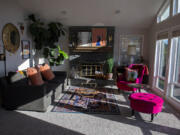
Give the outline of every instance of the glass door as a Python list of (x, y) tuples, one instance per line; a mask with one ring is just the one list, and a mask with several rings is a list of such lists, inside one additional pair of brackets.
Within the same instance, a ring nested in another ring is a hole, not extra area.
[(171, 91), (170, 94), (170, 96), (176, 98), (178, 100), (180, 100), (180, 37), (176, 37), (172, 39), (172, 43), (170, 60), (171, 62), (170, 67), (171, 65), (170, 70), (171, 70), (169, 76), (170, 76), (169, 83), (169, 87)]
[(158, 40), (156, 46), (156, 55), (155, 60), (156, 58), (155, 62), (156, 60), (155, 69), (155, 87), (161, 90), (165, 90), (165, 86), (166, 72), (166, 68), (168, 56), (168, 39), (161, 39), (163, 40)]

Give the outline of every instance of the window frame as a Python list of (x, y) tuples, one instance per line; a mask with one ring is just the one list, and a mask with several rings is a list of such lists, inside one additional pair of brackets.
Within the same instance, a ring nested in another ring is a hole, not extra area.
[(154, 92), (160, 95), (165, 97), (167, 100), (169, 102), (174, 106), (178, 108), (180, 107), (180, 100), (179, 100), (173, 96), (173, 89), (171, 88), (170, 87), (172, 73), (171, 71), (173, 70), (171, 65), (172, 65), (172, 61), (170, 60), (173, 58), (171, 58), (174, 53), (171, 52), (173, 52), (172, 47), (173, 42), (172, 41), (173, 37), (172, 33), (175, 31), (180, 30), (180, 25), (177, 25), (172, 27), (156, 32), (156, 40), (155, 44), (158, 40), (157, 39), (159, 33), (167, 31), (168, 33), (168, 59), (166, 64), (167, 64), (166, 72), (166, 76), (165, 87), (164, 91), (162, 91), (154, 86), (156, 86), (156, 79), (157, 81), (155, 74), (156, 76), (156, 69), (157, 61), (156, 63), (157, 59), (156, 61), (157, 50), (155, 46), (155, 50), (154, 61), (153, 74), (152, 87), (151, 87)]
[[(180, 7), (177, 7), (180, 6), (180, 0), (173, 0), (173, 2), (172, 2), (172, 16), (175, 16), (180, 14)], [(179, 1), (177, 2), (179, 4), (175, 5), (175, 1)], [(178, 11), (179, 10), (179, 12)], [(179, 3), (178, 2), (179, 2)], [(176, 8), (176, 9), (175, 9)], [(176, 11), (175, 11), (176, 10)]]
[[(157, 15), (156, 19), (156, 23), (158, 23), (158, 24), (167, 20), (171, 17), (171, 2), (168, 0), (167, 0), (161, 8)], [(162, 20), (158, 18), (161, 16), (162, 16), (162, 15), (166, 10), (169, 6), (169, 15), (166, 19)]]
[[(180, 47), (180, 46), (178, 46), (179, 41), (180, 43), (180, 36), (178, 37), (172, 37), (171, 40), (171, 47), (170, 51), (171, 51), (170, 57), (170, 61), (171, 63), (169, 67), (170, 68), (169, 71), (170, 71), (169, 76), (168, 84), (168, 88), (170, 88), (169, 90), (169, 94), (170, 98), (172, 98), (177, 101), (180, 102), (180, 100), (175, 97), (174, 94), (174, 87), (176, 86), (180, 87), (180, 83), (179, 83), (175, 81), (176, 77), (176, 71), (177, 65), (178, 53), (177, 55), (178, 51), (178, 47)], [(175, 50), (176, 50), (173, 57), (172, 55), (173, 55), (172, 51)], [(172, 77), (170, 77), (170, 74), (172, 74)], [(174, 61), (171, 60), (173, 59)], [(175, 42), (175, 46), (174, 44)], [(174, 40), (176, 41), (173, 41)]]
[[(165, 40), (163, 39), (159, 40), (156, 40), (156, 48), (155, 57), (154, 70), (155, 68), (154, 72), (155, 70), (154, 75), (154, 82), (153, 86), (154, 88), (159, 90), (164, 93), (166, 90), (166, 83), (167, 79), (166, 81), (167, 73), (167, 67), (168, 69), (167, 65), (168, 61), (166, 64), (165, 77), (161, 76), (160, 73), (160, 69), (161, 71), (160, 66), (161, 57), (162, 51), (161, 53), (162, 47), (162, 40)], [(159, 86), (158, 88), (159, 79), (163, 80), (164, 82), (164, 89), (161, 89)], [(168, 48), (169, 46), (169, 38), (165, 38), (168, 40)], [(161, 52), (160, 53), (160, 54), (157, 53)], [(167, 55), (166, 57), (168, 57)]]

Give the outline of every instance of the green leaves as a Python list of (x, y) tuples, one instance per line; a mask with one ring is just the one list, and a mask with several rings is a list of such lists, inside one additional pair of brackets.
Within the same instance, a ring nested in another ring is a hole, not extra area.
[(60, 46), (56, 46), (56, 48), (44, 48), (43, 55), (44, 53), (45, 58), (47, 58), (51, 66), (57, 65), (56, 66), (63, 64), (64, 60), (69, 58), (68, 54), (60, 49)]
[(60, 47), (55, 45), (55, 42), (58, 42), (61, 35), (63, 35), (64, 36), (66, 32), (63, 26), (64, 25), (59, 22), (51, 22), (46, 26), (42, 21), (41, 23), (40, 19), (37, 19), (34, 14), (32, 14), (28, 16), (28, 19), (30, 23), (29, 27), (29, 31), (33, 37), (33, 39), (35, 43), (35, 48), (38, 50), (42, 50), (40, 49), (44, 48), (43, 53), (44, 57), (47, 58), (51, 66), (55, 65), (59, 65), (63, 63), (64, 61), (64, 59), (68, 59), (69, 58), (68, 54), (61, 50)]
[(113, 66), (114, 64), (113, 58), (108, 58), (107, 60), (108, 72), (108, 73), (112, 73)]
[(28, 17), (28, 19), (34, 22), (36, 22), (36, 19), (34, 14), (30, 14)]
[(52, 22), (47, 25), (43, 25), (45, 24), (39, 20), (41, 19), (37, 19), (34, 14), (30, 14), (28, 17), (28, 19), (30, 23), (29, 27), (28, 28), (30, 32), (33, 37), (33, 39), (35, 43), (35, 47), (37, 50), (41, 50), (44, 47), (55, 48), (55, 42), (58, 42), (61, 35), (65, 36), (65, 29), (64, 29), (62, 24), (59, 22)]
[(69, 58), (68, 54), (61, 50), (59, 45), (58, 47), (59, 55), (63, 55), (64, 59), (68, 59)]

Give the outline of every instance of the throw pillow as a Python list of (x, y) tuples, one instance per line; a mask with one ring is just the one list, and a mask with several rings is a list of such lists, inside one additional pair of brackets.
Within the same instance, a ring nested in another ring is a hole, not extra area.
[(47, 64), (43, 64), (45, 65), (41, 65), (39, 68), (42, 75), (46, 80), (52, 80), (55, 76), (51, 69), (50, 70), (50, 66)]
[(138, 76), (138, 72), (135, 70), (131, 70), (133, 69), (126, 68), (126, 80), (129, 81), (135, 81)]
[(27, 75), (32, 85), (40, 85), (44, 84), (44, 80), (43, 82), (40, 72), (38, 72), (38, 70), (36, 68), (32, 67), (31, 68), (27, 68)]
[(23, 71), (18, 71), (16, 72), (9, 72), (8, 75), (8, 80), (10, 84), (18, 82), (22, 82), (20, 83), (24, 82), (28, 82), (27, 81), (26, 73), (25, 75)]

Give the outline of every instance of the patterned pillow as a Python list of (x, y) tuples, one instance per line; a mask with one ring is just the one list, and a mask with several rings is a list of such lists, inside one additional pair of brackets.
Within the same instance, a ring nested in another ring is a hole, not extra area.
[(133, 69), (126, 68), (126, 80), (129, 81), (135, 81), (138, 76), (138, 72), (135, 70), (131, 70)]
[(50, 70), (50, 66), (47, 64), (43, 64), (45, 65), (41, 65), (39, 68), (42, 75), (46, 80), (52, 80), (55, 76), (51, 69)]
[(27, 68), (27, 75), (30, 80), (30, 81), (32, 85), (40, 85), (44, 84), (44, 81), (43, 81), (40, 73), (36, 68), (32, 67), (31, 68)]

